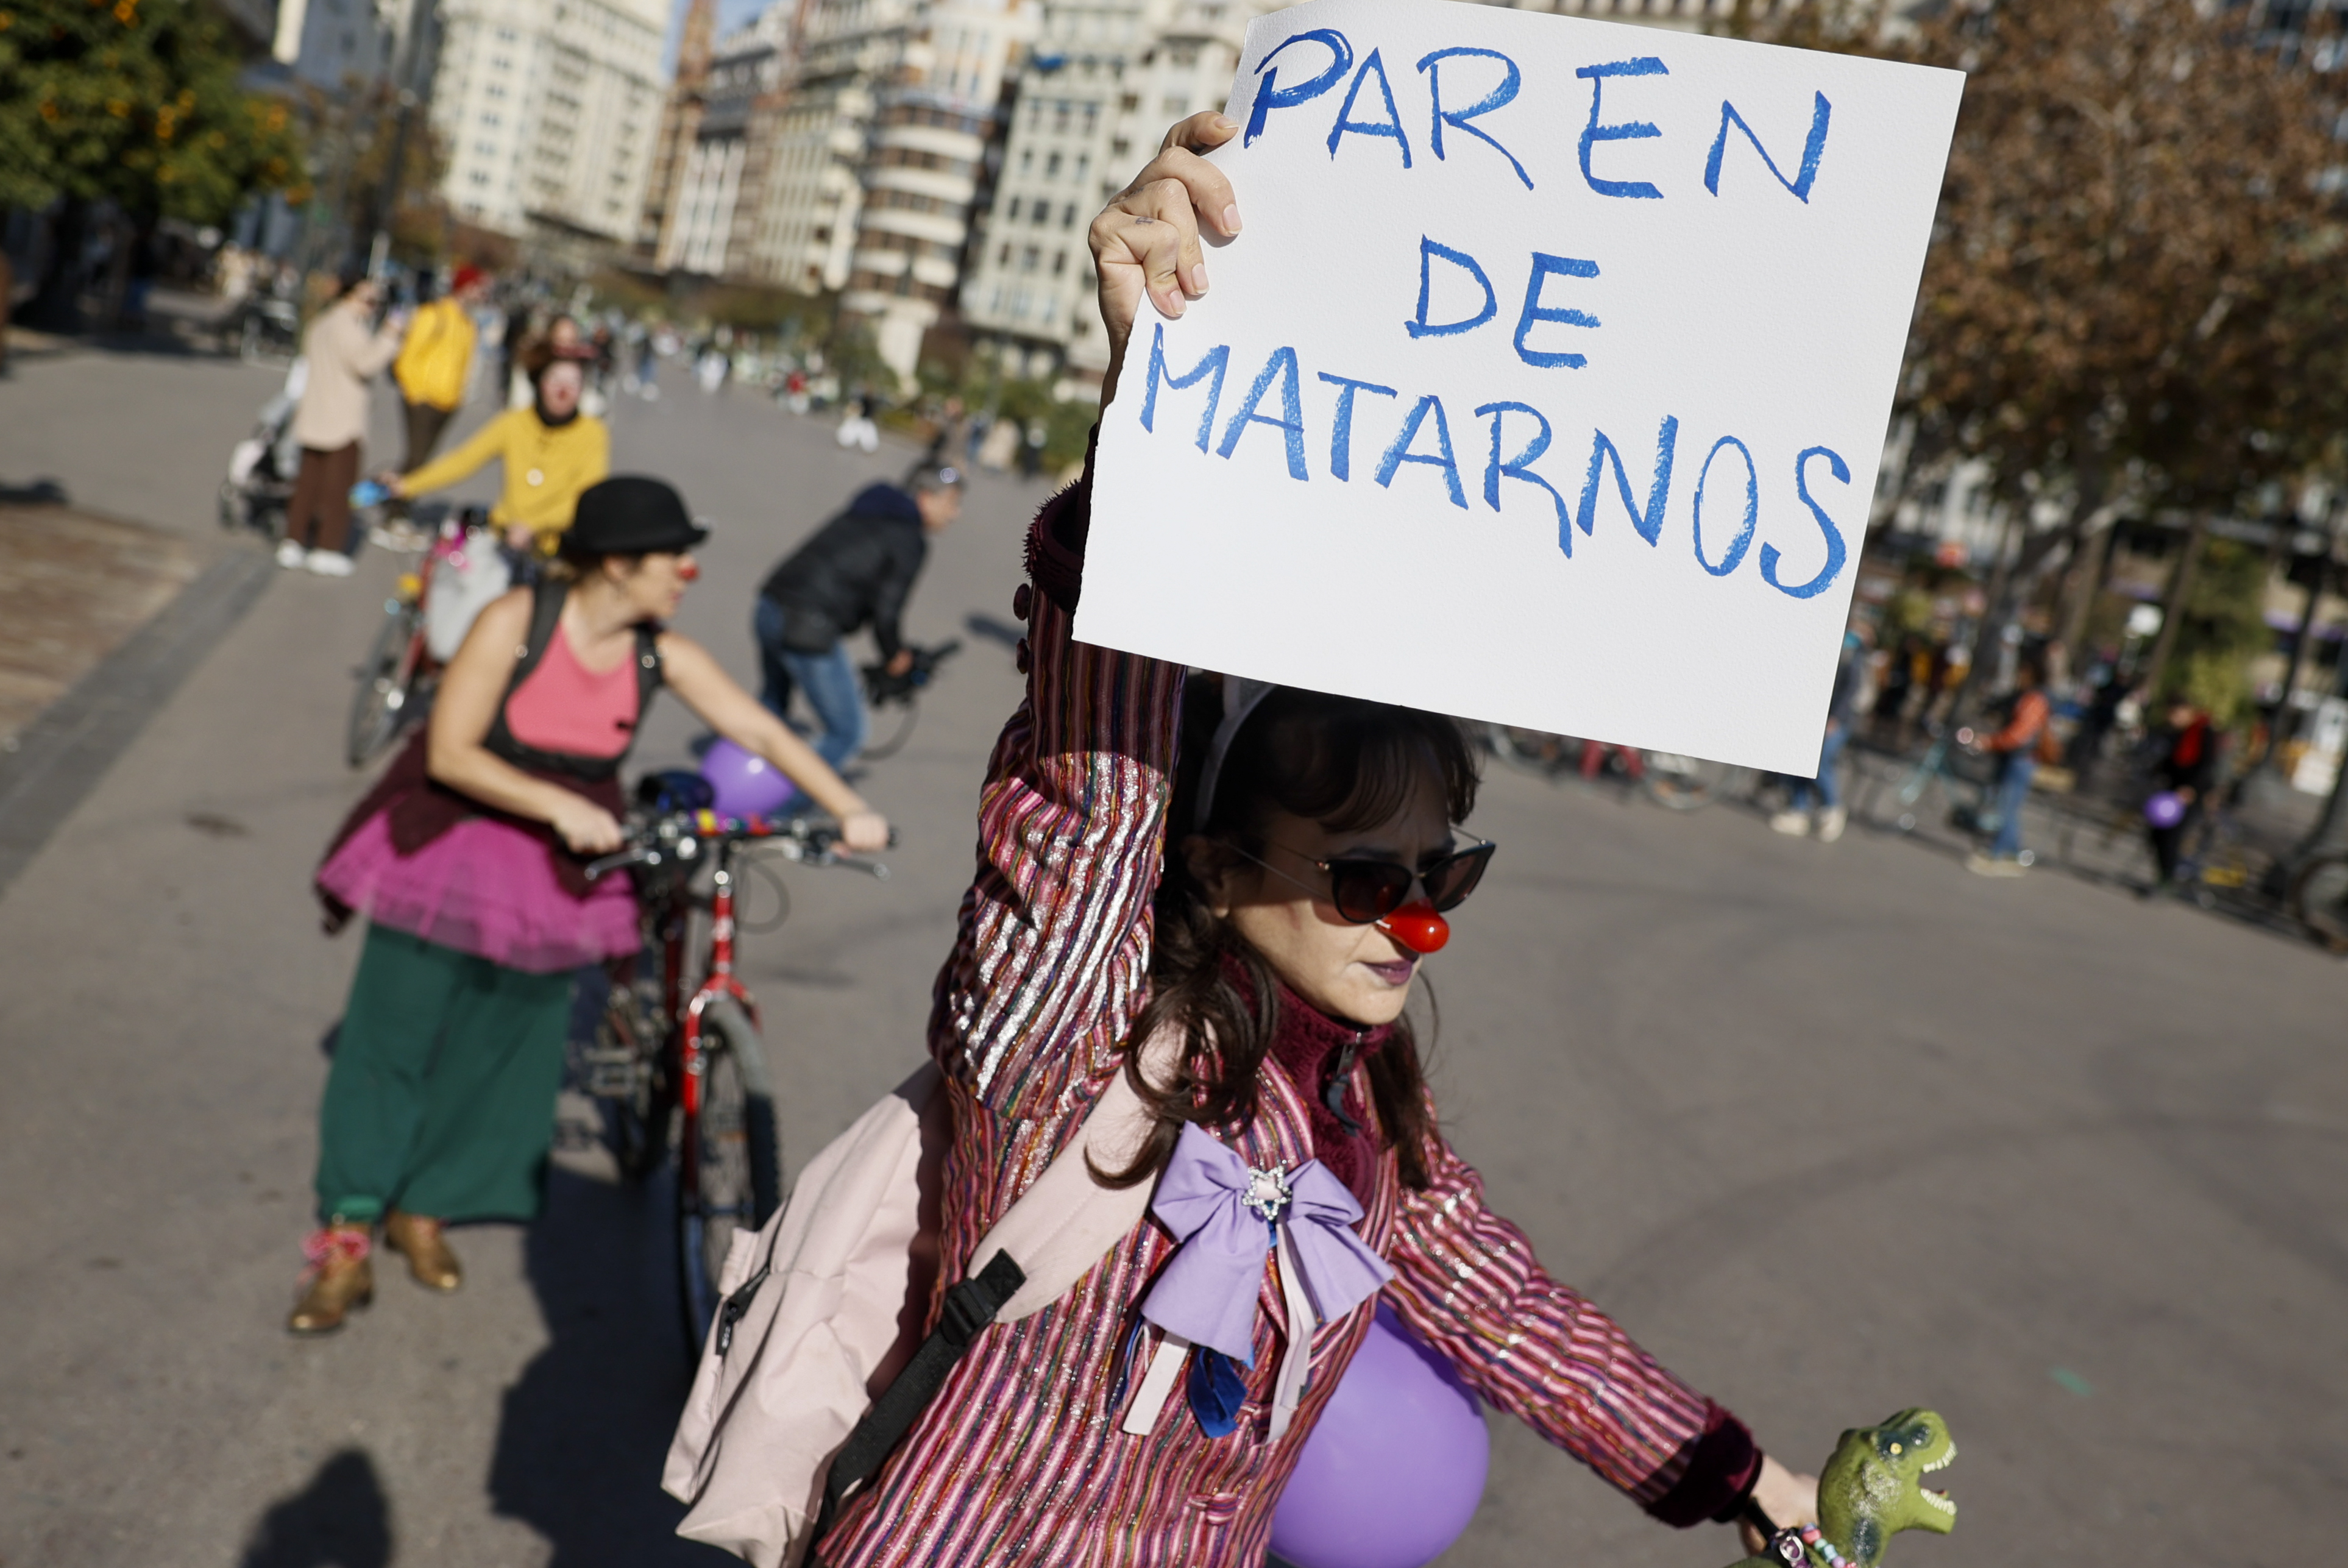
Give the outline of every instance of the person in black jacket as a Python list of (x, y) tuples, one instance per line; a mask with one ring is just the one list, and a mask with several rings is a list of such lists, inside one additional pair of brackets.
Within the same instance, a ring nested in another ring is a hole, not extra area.
[(835, 769), (843, 766), (863, 744), (868, 723), (855, 667), (842, 641), (869, 623), (889, 674), (900, 675), (911, 666), (912, 652), (903, 645), (899, 622), (926, 554), (928, 537), (953, 522), (961, 508), (962, 477), (953, 467), (924, 467), (917, 470), (905, 488), (877, 482), (859, 492), (848, 506), (777, 566), (761, 589), (754, 621), (765, 679), (761, 699), (776, 714), (786, 717), (794, 686), (803, 692), (821, 727), (810, 743)]

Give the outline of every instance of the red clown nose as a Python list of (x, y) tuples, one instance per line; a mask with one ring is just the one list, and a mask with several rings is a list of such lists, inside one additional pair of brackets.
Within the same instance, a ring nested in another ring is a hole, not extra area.
[(1375, 923), (1376, 927), (1415, 953), (1424, 955), (1437, 953), (1447, 944), (1449, 934), (1447, 922), (1431, 904), (1422, 900), (1404, 906)]
[(688, 558), (678, 565), (678, 576), (684, 582), (690, 583), (696, 581), (701, 573), (697, 562)]

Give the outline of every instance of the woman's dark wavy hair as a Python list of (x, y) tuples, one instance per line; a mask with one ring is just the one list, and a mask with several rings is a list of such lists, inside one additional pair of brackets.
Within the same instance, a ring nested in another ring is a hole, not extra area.
[[(1210, 817), (1197, 828), (1199, 776), (1222, 714), (1221, 688), (1211, 677), (1188, 682), (1161, 880), (1156, 895), (1152, 992), (1127, 1043), (1126, 1075), (1159, 1121), (1128, 1168), (1104, 1178), (1123, 1185), (1144, 1181), (1165, 1166), (1185, 1121), (1212, 1126), (1243, 1123), (1257, 1113), (1259, 1072), (1272, 1043), (1277, 1018), (1279, 984), (1267, 961), (1212, 909), (1180, 846), (1193, 830), (1258, 855), (1265, 851), (1262, 823), (1273, 809), (1311, 819), (1339, 833), (1366, 828), (1396, 816), (1429, 777), (1440, 788), (1450, 821), (1463, 821), (1473, 808), (1479, 779), (1473, 753), (1454, 720), (1417, 710), (1284, 687), (1269, 695), (1241, 726), (1222, 765)], [(1423, 1190), (1428, 1179), (1424, 1152), (1430, 1130), (1420, 1058), (1407, 1017), (1366, 1060), (1377, 1130), (1396, 1150), (1405, 1184)], [(1168, 1024), (1183, 1031), (1184, 1053), (1172, 1083), (1154, 1088), (1140, 1070), (1140, 1044)]]

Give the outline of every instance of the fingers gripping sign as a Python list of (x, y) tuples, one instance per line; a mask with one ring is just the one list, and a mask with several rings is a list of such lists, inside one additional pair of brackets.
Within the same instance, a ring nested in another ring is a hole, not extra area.
[(1200, 156), (1236, 137), (1240, 126), (1218, 113), (1201, 113), (1179, 122), (1168, 132), (1159, 155), (1095, 218), (1089, 236), (1098, 284), (1100, 305), (1113, 354), (1103, 398), (1113, 397), (1117, 367), (1145, 297), (1166, 319), (1178, 319), (1208, 288), (1204, 245), (1230, 242), (1241, 226), (1234, 193), (1224, 174)]

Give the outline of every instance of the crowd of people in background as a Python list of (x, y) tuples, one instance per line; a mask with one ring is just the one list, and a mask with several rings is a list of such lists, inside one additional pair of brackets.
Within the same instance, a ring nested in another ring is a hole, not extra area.
[(2153, 871), (2141, 891), (2148, 896), (2181, 891), (2196, 843), (2219, 809), (2236, 803), (2270, 740), (2261, 723), (2231, 733), (2206, 709), (2181, 696), (2157, 700), (2121, 647), (2097, 648), (2077, 678), (2065, 677), (2065, 651), (2058, 643), (2024, 639), (2015, 645), (2004, 676), (1988, 670), (1974, 683), (1963, 639), (1911, 630), (1883, 636), (1864, 603), (1851, 622), (1833, 680), (1817, 777), (1781, 780), (1785, 803), (1769, 817), (1775, 831), (1832, 842), (1846, 830), (1848, 750), (1855, 742), (1881, 757), (1910, 758), (1934, 738), (1950, 737), (1979, 787), (1978, 799), (1961, 808), (1957, 825), (1972, 829), (1981, 844), (1965, 861), (1975, 874), (2008, 878), (2025, 874), (2034, 858), (2028, 845), (2026, 809), (2034, 789), (2140, 814)]
[[(923, 446), (915, 475), (1047, 471), (1052, 432), (1045, 420), (933, 393), (899, 405), (827, 367), (820, 351), (783, 352), (757, 335), (716, 323), (693, 333), (614, 309), (574, 314), (548, 288), (469, 266), (407, 277), (394, 293), (380, 277), (345, 276), (303, 333), (303, 356), (288, 387), (301, 455), (278, 558), (329, 576), (350, 572), (352, 483), (366, 470), (361, 443), (367, 382), (388, 367), (402, 401), (406, 440), (399, 465), (377, 475), (394, 502), (454, 483), (499, 459), (504, 484), (492, 516), (516, 552), (545, 555), (580, 492), (610, 471), (604, 416), (618, 397), (659, 398), (661, 361), (679, 361), (705, 397), (756, 387), (795, 413), (834, 416), (840, 446), (877, 453), (884, 422)], [(2091, 650), (2075, 676), (2061, 645), (2013, 634), (1987, 642), (1979, 672), (1965, 624), (1920, 624), (1898, 602), (1869, 603), (1862, 595), (1837, 666), (1815, 779), (1784, 779), (1774, 830), (1832, 844), (1850, 819), (1844, 780), (1852, 747), (1904, 757), (1952, 732), (1972, 755), (1981, 799), (1966, 814), (1981, 845), (1966, 864), (1980, 875), (2020, 876), (2032, 862), (2024, 809), (2034, 793), (2173, 795), (2178, 814), (2145, 826), (2153, 868), (2147, 892), (2170, 891), (2191, 868), (2193, 847), (2264, 742), (2258, 727), (2235, 737), (2193, 704), (2155, 699), (2119, 646)], [(816, 636), (818, 594), (786, 593), (838, 552), (821, 544), (859, 511), (870, 491), (776, 572), (761, 599), (757, 629), (769, 705), (782, 708), (797, 689), (816, 714), (819, 748), (852, 751), (861, 716), (854, 676), (835, 634)], [(291, 269), (222, 246), (218, 285), (233, 301), (278, 299), (302, 287)], [(841, 630), (885, 626), (909, 574), (892, 554), (879, 576), (843, 590)], [(493, 385), (504, 409), (445, 456), (434, 456), (458, 407)], [(937, 495), (916, 483), (887, 490), (920, 539)]]

